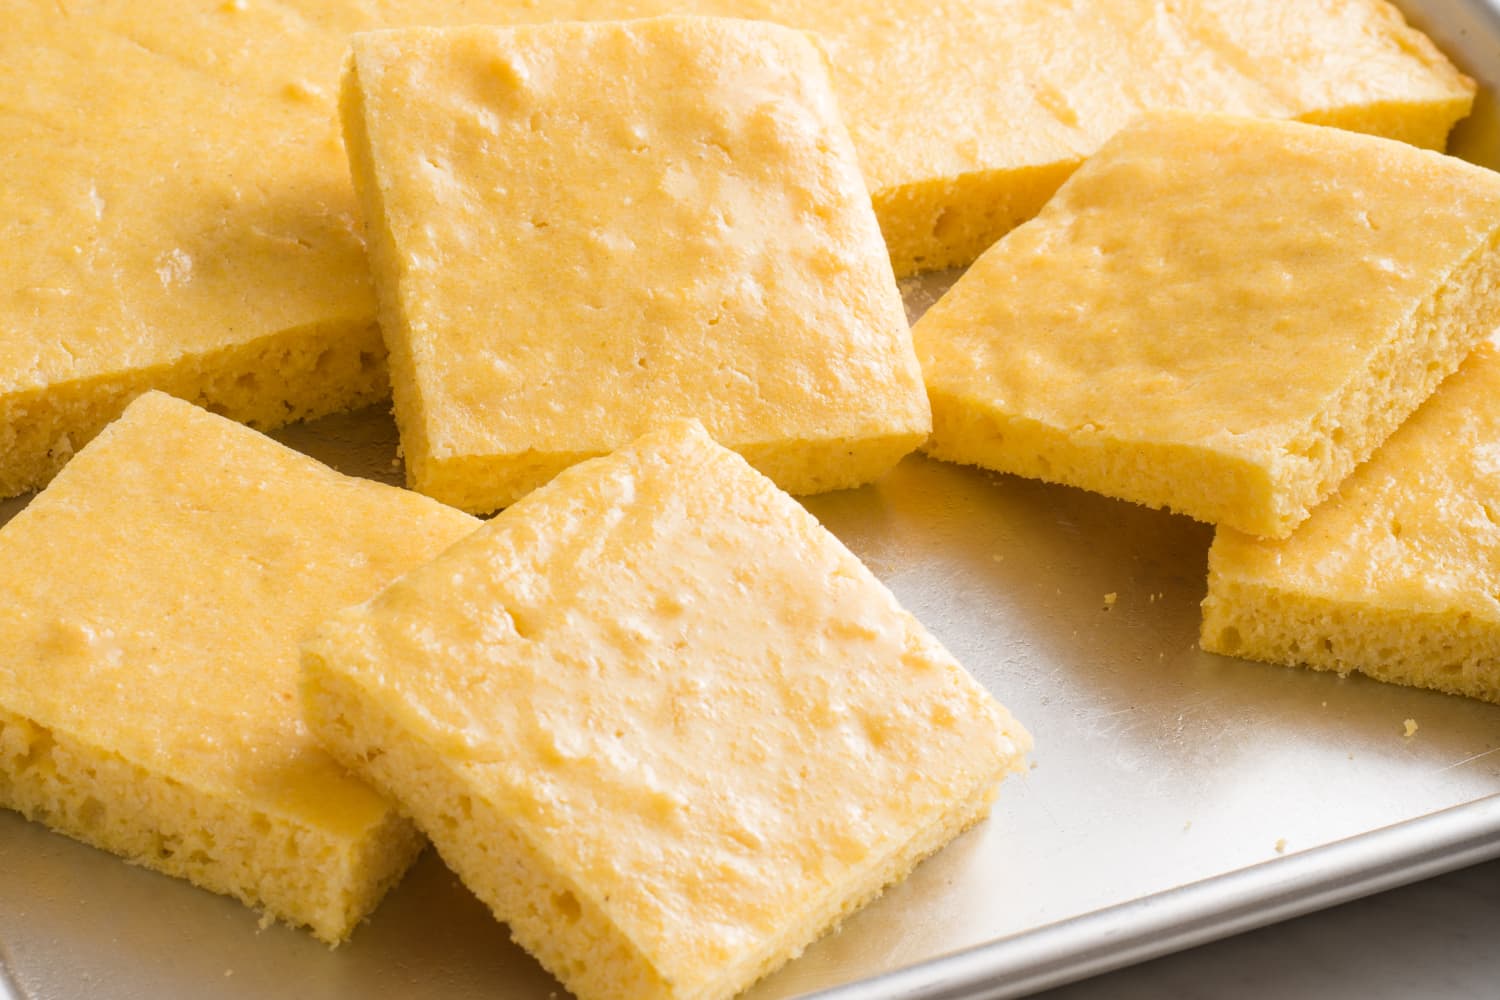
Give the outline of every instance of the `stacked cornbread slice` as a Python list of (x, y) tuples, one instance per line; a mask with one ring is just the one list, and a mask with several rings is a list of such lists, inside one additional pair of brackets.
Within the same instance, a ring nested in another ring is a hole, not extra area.
[(383, 32), (356, 36), (345, 86), (345, 130), (369, 232), (409, 486), (464, 509), (483, 514), (508, 505), (581, 458), (607, 453), (670, 417), (693, 417), (788, 490), (803, 493), (854, 486), (875, 478), (925, 439), (931, 420), (898, 289), (819, 53), (802, 33), (762, 22), (670, 17), (632, 22)]
[(582, 999), (728, 997), (782, 962), (986, 812), (1000, 777), (1017, 769), (1030, 738), (848, 552), (793, 500), (691, 422), (669, 426), (611, 455), (578, 465), (496, 517), (476, 534), (366, 603), (336, 617), (305, 647), (306, 697), (311, 724), (338, 758), (404, 803), (450, 865), (511, 929), (514, 936)]
[(1173, 114), (1148, 117), (1118, 134), (1072, 178), (1040, 215), (989, 250), (914, 327), (934, 414), (931, 455), (1087, 488), (1263, 536), (1284, 537), (1401, 423), (1500, 321), (1500, 174), (1400, 143), (1318, 126), (1220, 116)]
[(1500, 350), (1487, 343), (1363, 466), (1288, 539), (1263, 541), (1226, 528), (1218, 531), (1209, 554), (1209, 593), (1203, 604), (1202, 645), (1208, 651), (1344, 673), (1358, 671), (1377, 678), (1500, 702), (1500, 407)]
[(297, 644), (322, 617), (364, 598), (477, 527), (473, 518), (420, 496), (373, 482), (344, 477), (241, 426), (160, 394), (148, 394), (76, 457), (46, 491), (0, 531), (0, 562), (9, 572), (0, 626), (0, 803), (90, 844), (245, 901), (333, 943), (344, 939), (415, 857), (422, 839), (391, 803), (345, 773), (308, 733), (296, 698)]
[(1303, 6), (1293, 18), (1260, 0), (1218, 0), (1166, 6), (1145, 0), (1088, 0), (1080, 3), (899, 0), (873, 8), (863, 0), (559, 0), (481, 0), (456, 6), (409, 0), (283, 0), (180, 5), (108, 0), (21, 0), (8, 6), (0, 44), (0, 246), (8, 247), (0, 276), (0, 496), (39, 487), (137, 393), (158, 387), (262, 428), (372, 401), (385, 394), (384, 364), (360, 228), (335, 114), (340, 61), (352, 32), (382, 27), (630, 17), (682, 9), (768, 20), (818, 34), (830, 55), (831, 75), (897, 273), (967, 263), (1007, 229), (1031, 215), (1082, 160), (1140, 111), (1157, 108), (1222, 109), (1334, 123), (1436, 146), (1470, 106), (1474, 87), (1383, 0)]

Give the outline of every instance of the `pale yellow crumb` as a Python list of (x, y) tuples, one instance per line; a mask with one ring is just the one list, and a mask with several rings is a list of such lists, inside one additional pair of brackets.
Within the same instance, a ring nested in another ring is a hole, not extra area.
[(1404, 721), (1404, 735), (1408, 738), (1412, 737), (1418, 730), (1419, 726), (1415, 719), (1409, 718)]
[(1115, 592), (1109, 592), (1104, 595), (1103, 599), (1106, 610), (1110, 608), (1117, 602), (1118, 594)]
[(1275, 849), (1278, 854), (1284, 854), (1287, 848), (1288, 843), (1286, 838), (1279, 838), (1274, 845)]

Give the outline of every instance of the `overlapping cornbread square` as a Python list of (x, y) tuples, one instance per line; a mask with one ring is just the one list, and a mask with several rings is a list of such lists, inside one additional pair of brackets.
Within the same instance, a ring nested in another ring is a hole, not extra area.
[(989, 250), (913, 328), (935, 417), (928, 452), (937, 457), (1082, 487), (1263, 536), (1283, 537), (1430, 394), (1500, 319), (1500, 174), (1396, 142), (1306, 124), (1172, 113), (1148, 117), (1117, 135), (1066, 184), (1040, 215)]
[(674, 422), (611, 455), (570, 468), (439, 558), (322, 626), (304, 649), (304, 697), (310, 723), (335, 756), (401, 801), (460, 877), (580, 1000), (727, 997), (796, 954), (811, 940), (986, 813), (1000, 778), (1019, 767), (1030, 738), (851, 554), (794, 501), (692, 422)]
[(1203, 603), (1202, 647), (1211, 652), (1343, 673), (1358, 671), (1378, 679), (1500, 702), (1500, 408), (1500, 349), (1486, 343), (1363, 465), (1286, 540), (1260, 540), (1229, 529), (1219, 528), (1209, 553), (1209, 591)]
[(357, 602), (474, 529), (475, 519), (412, 493), (339, 474), (248, 429), (157, 392), (143, 396), (77, 456), (43, 493), (0, 530), (0, 565), (7, 567), (6, 600), (0, 603), (0, 803), (65, 834), (261, 908), (332, 943), (344, 939), (412, 860), (423, 841), (383, 797), (343, 772), (307, 732), (296, 698), (297, 644), (315, 623), (346, 604)]
[(623, 445), (664, 418), (694, 417), (787, 489), (802, 493), (859, 485), (887, 470), (926, 436), (930, 418), (897, 286), (819, 52), (802, 33), (761, 22), (666, 17), (633, 22), (382, 32), (355, 36), (344, 92), (345, 130), (368, 227), (408, 482), (419, 491), (475, 513), (505, 507), (574, 462)]

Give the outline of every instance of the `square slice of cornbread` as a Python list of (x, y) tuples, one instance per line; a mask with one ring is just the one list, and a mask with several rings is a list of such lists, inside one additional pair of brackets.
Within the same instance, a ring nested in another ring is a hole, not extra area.
[(345, 131), (367, 224), (408, 480), (411, 487), (466, 510), (484, 512), (507, 506), (575, 461), (618, 448), (663, 419), (692, 416), (785, 488), (802, 493), (854, 486), (881, 474), (926, 437), (929, 415), (900, 297), (848, 136), (838, 117), (821, 54), (803, 34), (777, 25), (724, 19), (667, 18), (628, 22), (381, 32), (355, 36), (344, 88)]
[(252, 431), (157, 392), (139, 398), (0, 532), (0, 565), (6, 568), (5, 600), (0, 603), (0, 803), (79, 840), (244, 901), (332, 943), (344, 939), (402, 873), (421, 847), (421, 837), (391, 804), (334, 763), (307, 732), (296, 697), (297, 644), (315, 623), (342, 606), (362, 599), (472, 530), (478, 522), (421, 496), (373, 482), (347, 478)]
[(728, 997), (774, 968), (987, 812), (999, 779), (1019, 767), (1030, 738), (850, 553), (790, 497), (685, 420), (565, 472), (436, 560), (322, 626), (304, 649), (304, 697), (310, 723), (335, 756), (401, 801), (460, 877), (580, 1000)]
[(1065, 185), (1040, 216), (999, 242), (917, 323), (914, 332), (934, 413), (934, 433), (926, 449), (936, 457), (1081, 487), (1264, 536), (1283, 537), (1430, 394), (1500, 319), (1500, 174), (1394, 141), (1311, 125), (1210, 115), (1148, 115), (1116, 136)]
[(1500, 414), (1500, 349), (1486, 343), (1363, 465), (1286, 540), (1262, 540), (1220, 527), (1209, 552), (1209, 590), (1203, 605), (1201, 646), (1210, 652), (1344, 673), (1359, 671), (1377, 679), (1500, 702)]

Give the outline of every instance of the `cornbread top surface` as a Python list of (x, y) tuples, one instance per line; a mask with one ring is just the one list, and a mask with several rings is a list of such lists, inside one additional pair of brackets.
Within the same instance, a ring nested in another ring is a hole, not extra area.
[(572, 467), (436, 560), (326, 624), (306, 647), (314, 665), (347, 676), (419, 740), (447, 755), (655, 966), (669, 981), (689, 983), (776, 935), (792, 912), (839, 889), (916, 832), (1017, 764), (1030, 739), (855, 558), (796, 503), (692, 423), (678, 422), (608, 456)]
[[(66, 5), (10, 4), (0, 41), (0, 175), (0, 381), (0, 394), (166, 365), (297, 327), (324, 322), (369, 322), (375, 309), (330, 96), (293, 82), (307, 79), (309, 66), (286, 78), (280, 91), (247, 85), (254, 37), (237, 47), (225, 13), (181, 12), (178, 5), (70, 3)], [(331, 50), (324, 85), (333, 91), (337, 52)], [(301, 52), (304, 33), (292, 27), (289, 45)]]
[(432, 456), (603, 452), (627, 442), (666, 416), (694, 416), (727, 445), (927, 432), (927, 405), (897, 286), (818, 51), (799, 31), (751, 21), (668, 18), (630, 22), (379, 32), (355, 36), (350, 88), (357, 88), (393, 264), (400, 327), (386, 332), (407, 342), (391, 354), (399, 418), (420, 421)]
[(1500, 230), (1500, 174), (1389, 140), (1303, 124), (1212, 115), (1151, 115), (1121, 132), (1075, 174), (1037, 218), (1017, 229), (985, 254), (913, 330), (929, 389), (975, 405), (1060, 428), (1096, 432), (1105, 438), (1191, 444), (1259, 462), (1277, 462), (1346, 385), (1371, 377), (1371, 362), (1381, 346), (1398, 339), (1419, 305), (1442, 290), (1449, 274)]
[(1500, 348), (1489, 342), (1479, 348), (1400, 429), (1286, 540), (1259, 540), (1221, 527), (1210, 552), (1210, 574), (1226, 582), (1240, 582), (1357, 605), (1457, 615), (1500, 623), (1500, 414), (1493, 401), (1500, 396)]
[[(153, 366), (303, 325), (373, 318), (375, 312), (334, 112), (339, 60), (351, 33), (381, 26), (638, 16), (682, 7), (672, 0), (490, 0), (456, 5), (420, 0), (237, 0), (190, 5), (115, 0), (28, 0), (8, 6), (0, 46), (0, 176), (0, 393)], [(1467, 106), (1473, 88), (1383, 1), (1301, 6), (1294, 13), (1254, 0), (1220, 0), (1168, 11), (1147, 0), (1107, 0), (1067, 5), (1021, 0), (695, 0), (689, 9), (773, 20), (823, 33), (835, 67), (834, 80), (872, 191), (899, 199), (901, 185), (942, 185), (971, 172), (1077, 159), (1141, 109), (1162, 102), (1297, 116), (1335, 107), (1392, 110), (1424, 99)], [(1061, 50), (1040, 41), (1068, 38)]]
[(479, 522), (431, 500), (374, 482), (345, 477), (246, 428), (155, 392), (142, 397), (64, 469), (47, 489), (0, 531), (0, 563), (7, 567), (7, 596), (0, 609), (0, 706), (78, 741), (209, 794), (228, 795), (335, 833), (356, 834), (387, 816), (389, 805), (333, 763), (304, 728), (296, 699), (297, 643), (314, 624), (343, 605), (356, 602), (473, 529)]

